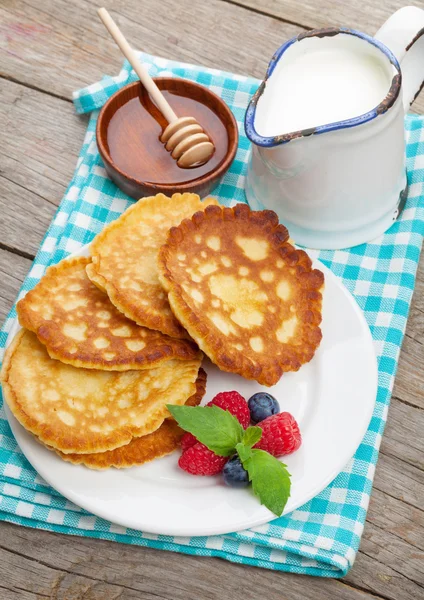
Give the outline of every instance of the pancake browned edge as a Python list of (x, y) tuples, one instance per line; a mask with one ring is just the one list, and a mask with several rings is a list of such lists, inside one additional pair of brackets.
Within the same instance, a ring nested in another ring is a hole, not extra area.
[(233, 208), (210, 206), (169, 230), (167, 242), (160, 249), (158, 259), (159, 280), (168, 293), (168, 299), (174, 314), (202, 350), (221, 370), (235, 373), (268, 386), (276, 384), (284, 372), (295, 371), (311, 360), (321, 340), (323, 273), (313, 267), (311, 260), (304, 250), (298, 250), (288, 243), (288, 232), (273, 211), (251, 211), (247, 205), (238, 204)]
[(207, 206), (218, 202), (212, 198), (200, 199), (199, 195), (190, 193), (174, 194), (170, 198), (160, 193), (155, 196), (142, 198), (130, 207), (117, 219), (107, 225), (95, 238), (91, 244), (92, 265), (87, 267), (87, 275), (99, 289), (106, 291), (112, 304), (127, 317), (141, 326), (160, 331), (173, 338), (187, 339), (188, 335), (171, 311), (166, 295), (158, 280), (156, 263), (158, 250), (165, 241), (169, 228), (198, 211), (204, 210)]
[(4, 397), (11, 411), (24, 428), (40, 438), (42, 442), (65, 453), (82, 454), (105, 452), (127, 444), (135, 437), (147, 435), (158, 429), (169, 414), (166, 404), (183, 405), (196, 389), (195, 383), (201, 363), (201, 358), (188, 361), (174, 360), (168, 361), (153, 369), (119, 372), (76, 368), (51, 358), (34, 333), (22, 329), (17, 333), (5, 353), (1, 376)]
[(97, 273), (92, 262), (86, 265), (86, 272), (88, 277), (91, 281), (99, 290), (105, 294), (107, 294), (106, 290), (106, 286), (107, 282), (102, 276)]
[(113, 371), (123, 371), (154, 368), (171, 359), (190, 360), (200, 356), (199, 351), (193, 341), (175, 339), (158, 332), (138, 325), (124, 316), (110, 301), (107, 295), (101, 291), (89, 278), (86, 272), (86, 267), (91, 265), (91, 259), (86, 257), (66, 258), (48, 269), (37, 285), (18, 302), (16, 308), (20, 325), (35, 333), (40, 342), (44, 344), (50, 357), (75, 367)]
[[(156, 431), (146, 436), (135, 438), (128, 444), (114, 450), (93, 454), (64, 454), (59, 451), (54, 451), (65, 461), (75, 464), (82, 464), (91, 469), (102, 470), (112, 467), (117, 468), (127, 468), (145, 463), (172, 453), (179, 447), (184, 432), (177, 424), (173, 418), (167, 418)], [(196, 392), (186, 401), (185, 406), (195, 406), (199, 405), (205, 393), (207, 376), (205, 371), (200, 367), (196, 383)], [(49, 447), (50, 451), (54, 449)]]

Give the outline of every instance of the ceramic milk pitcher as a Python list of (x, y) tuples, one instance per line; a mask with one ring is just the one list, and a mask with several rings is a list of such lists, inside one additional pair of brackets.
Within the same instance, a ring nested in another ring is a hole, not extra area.
[(245, 119), (246, 134), (253, 144), (246, 183), (247, 200), (253, 209), (273, 209), (286, 226), (296, 243), (312, 248), (331, 249), (350, 247), (373, 239), (387, 230), (396, 219), (406, 198), (407, 183), (405, 165), (404, 115), (424, 84), (424, 10), (405, 6), (388, 19), (374, 38), (355, 30), (344, 28), (327, 28), (303, 33), (285, 43), (272, 58), (265, 78), (248, 106)]

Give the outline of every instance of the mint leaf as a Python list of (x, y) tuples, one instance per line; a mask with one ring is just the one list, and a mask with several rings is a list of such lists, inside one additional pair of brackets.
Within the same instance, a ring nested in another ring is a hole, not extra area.
[(216, 454), (222, 456), (229, 456), (235, 452), (236, 445), (242, 441), (244, 431), (241, 425), (238, 421), (231, 413), (216, 406), (192, 407), (183, 406), (167, 405), (168, 410), (175, 419), (181, 428), (193, 434), (198, 440)]
[(252, 447), (261, 439), (262, 433), (262, 429), (259, 427), (255, 426), (251, 426), (246, 429), (243, 436), (243, 443), (247, 446)]
[(242, 442), (237, 444), (236, 450), (241, 461), (243, 463), (252, 457), (252, 446), (256, 444), (260, 439), (262, 435), (262, 429), (259, 427), (253, 426), (255, 427), (249, 427), (244, 431), (243, 436)]
[(243, 463), (252, 457), (252, 450), (250, 446), (246, 446), (243, 442), (236, 444), (236, 450), (241, 461)]
[(264, 505), (276, 515), (281, 516), (290, 494), (291, 483), (290, 476), (285, 465), (267, 452), (257, 449), (251, 449), (251, 457), (244, 461), (240, 457), (243, 463), (244, 468), (248, 471), (250, 481), (252, 482), (253, 491), (258, 497), (262, 505)]

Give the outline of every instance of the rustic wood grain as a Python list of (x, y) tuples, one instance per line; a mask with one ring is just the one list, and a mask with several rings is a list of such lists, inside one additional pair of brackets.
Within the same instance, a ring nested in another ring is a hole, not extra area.
[[(143, 4), (136, 0), (115, 0), (111, 12), (133, 46), (150, 53), (213, 67), (226, 69), (262, 78), (269, 60), (276, 49), (287, 39), (307, 28), (350, 23), (372, 35), (389, 15), (404, 4), (399, 0), (390, 0), (384, 3), (370, 3), (365, 11), (361, 5), (331, 0), (320, 0), (319, 7), (312, 0), (300, 3), (295, 0), (261, 0), (259, 8), (256, 0), (244, 0), (226, 3), (219, 0), (193, 3), (189, 0), (181, 0), (176, 11), (175, 0), (144, 0)], [(65, 0), (44, 0), (42, 4), (37, 0), (15, 0), (7, 3), (0, 11), (4, 49), (0, 48), (0, 74), (70, 99), (73, 90), (99, 79), (103, 73), (114, 74), (122, 63), (120, 55), (96, 15), (97, 3), (93, 0), (74, 0), (70, 4)], [(424, 112), (424, 93), (414, 103), (414, 112)], [(173, 28), (163, 27), (171, 13)], [(293, 20), (293, 13), (303, 17), (305, 22)], [(55, 61), (51, 59), (50, 49), (55, 49)], [(240, 4), (255, 10), (244, 10)], [(267, 12), (281, 19), (271, 18)], [(65, 69), (68, 77), (62, 77)], [(246, 31), (255, 33), (245, 36)], [(421, 2), (410, 2), (420, 6)]]
[(311, 0), (304, 0), (300, 3), (295, 0), (262, 0), (258, 3), (253, 0), (235, 0), (235, 4), (251, 8), (283, 20), (291, 21), (304, 27), (311, 29), (330, 25), (350, 27), (374, 34), (390, 15), (403, 6), (408, 5), (423, 7), (421, 0), (386, 0), (380, 3), (368, 2), (357, 3), (338, 0), (325, 0), (318, 3)]
[(393, 392), (393, 396), (406, 403), (422, 409), (424, 409), (424, 253), (422, 253), (417, 272), (415, 288), (412, 301), (406, 330), (406, 334), (401, 351), (397, 374)]
[[(399, 362), (397, 375), (393, 394), (403, 401), (414, 406), (424, 409), (424, 312), (417, 308), (415, 302), (418, 301), (418, 293), (416, 293), (411, 306), (410, 316), (403, 344)], [(420, 263), (424, 263), (423, 257)]]
[[(391, 567), (377, 560), (370, 554), (366, 554), (361, 551), (358, 555), (354, 567), (342, 581), (349, 583), (361, 589), (367, 589), (378, 597), (388, 600), (416, 600), (422, 597), (423, 588), (420, 585), (408, 579)], [(363, 537), (363, 543), (366, 543), (366, 538), (367, 532)]]
[[(328, 26), (343, 26), (350, 27), (364, 31), (373, 35), (392, 13), (404, 6), (409, 5), (423, 7), (421, 0), (386, 0), (380, 3), (368, 2), (357, 3), (338, 0), (325, 0), (318, 3), (311, 0), (304, 0), (300, 3), (295, 0), (262, 0), (258, 3), (253, 0), (235, 0), (234, 3), (275, 17), (285, 21), (291, 21), (309, 29)], [(231, 4), (234, 0), (228, 0)]]
[[(160, 598), (172, 600), (220, 600), (224, 596), (232, 600), (255, 600), (259, 598), (293, 600), (327, 600), (332, 597), (341, 600), (370, 600), (376, 596), (336, 580), (304, 577), (232, 564), (213, 558), (208, 559), (164, 552), (98, 540), (94, 543), (88, 538), (69, 537), (17, 527), (5, 523), (0, 530), (0, 544), (2, 561), (0, 565), (1, 584), (8, 588), (18, 585), (29, 591), (37, 591), (56, 600), (74, 600), (69, 590), (73, 589), (83, 595), (84, 586), (104, 583), (105, 599), (114, 598), (114, 594), (121, 592), (123, 598)], [(383, 573), (391, 572), (393, 593), (401, 594), (402, 585), (409, 586), (408, 580), (400, 576), (398, 582), (390, 570), (374, 561), (373, 567)], [(384, 585), (384, 579), (380, 579), (380, 586)]]
[[(400, 458), (387, 455), (381, 452), (379, 456), (373, 487), (391, 498), (400, 500), (414, 509), (424, 511), (424, 472), (416, 467), (407, 463)], [(391, 422), (391, 415), (389, 414), (388, 422)]]
[[(172, 599), (220, 599), (224, 596), (232, 599), (307, 600), (368, 600), (375, 598), (406, 600), (423, 597), (424, 503), (424, 447), (422, 434), (424, 422), (424, 261), (422, 257), (387, 424), (383, 439), (369, 510), (361, 547), (354, 567), (342, 581), (297, 576), (235, 565), (218, 559), (198, 558), (85, 538), (79, 538), (23, 528), (4, 523), (0, 524), (0, 600), (31, 600), (46, 598), (55, 600)], [(6, 316), (41, 239), (71, 177), (84, 134), (87, 119), (76, 116), (69, 101), (72, 90), (99, 79), (103, 73), (117, 73), (122, 59), (95, 15), (95, 0), (5, 0), (0, 7), (0, 71), (3, 75), (0, 90), (0, 317)], [(275, 48), (302, 29), (346, 22), (372, 34), (399, 2), (353, 4), (330, 0), (298, 2), (294, 0), (223, 2), (219, 0), (196, 2), (117, 0), (108, 7), (135, 47), (157, 54), (261, 77)], [(423, 93), (415, 107), (424, 111)], [(239, 5), (250, 3), (254, 10)]]
[(83, 139), (88, 118), (76, 116), (71, 104), (51, 96), (10, 81), (2, 80), (0, 90), (0, 243), (8, 247), (13, 247), (29, 255), (34, 255), (40, 243), (72, 176)]
[[(40, 179), (34, 181), (37, 185), (39, 193), (43, 193), (52, 201), (50, 190), (54, 191), (56, 197), (62, 195), (66, 183), (71, 176), (79, 153), (88, 119), (88, 116), (77, 116), (72, 105), (46, 94), (3, 79), (0, 86), (0, 125), (1, 143), (0, 150), (3, 156), (17, 162), (9, 167), (15, 178), (25, 169), (22, 179), (26, 183), (29, 176)], [(2, 157), (1, 167), (3, 175), (9, 178), (7, 165)], [(50, 183), (59, 187), (49, 187)]]
[[(390, 568), (395, 572), (397, 577), (406, 578), (411, 582), (410, 589), (415, 593), (415, 597), (422, 593), (418, 586), (424, 586), (424, 552), (412, 546), (397, 536), (388, 534), (386, 531), (369, 523), (363, 537), (361, 545), (361, 553), (373, 558), (382, 564)], [(383, 589), (380, 593), (386, 593)]]
[[(273, 52), (284, 40), (300, 32), (301, 28), (216, 0), (199, 2), (167, 0), (143, 0), (116, 0), (109, 6), (111, 14), (130, 42), (135, 48), (166, 57), (261, 77)], [(70, 99), (73, 90), (98, 80), (104, 73), (117, 74), (122, 63), (122, 56), (95, 13), (99, 3), (92, 0), (42, 0), (28, 0), (7, 3), (0, 11), (0, 20), (5, 31), (4, 49), (0, 54), (0, 74)], [(253, 31), (254, 35), (245, 35), (245, 31)]]
[(1, 283), (0, 288), (0, 321), (3, 322), (12, 306), (23, 281), (31, 266), (31, 261), (12, 252), (4, 250), (0, 248), (0, 279)]
[(393, 396), (390, 407), (390, 419), (387, 424), (381, 447), (381, 451), (387, 455), (400, 457), (406, 462), (424, 471), (424, 410), (412, 406), (404, 403)]
[(424, 511), (417, 508), (412, 507), (401, 500), (387, 495), (376, 487), (374, 487), (367, 516), (367, 521), (409, 543), (411, 547), (415, 547), (424, 552)]

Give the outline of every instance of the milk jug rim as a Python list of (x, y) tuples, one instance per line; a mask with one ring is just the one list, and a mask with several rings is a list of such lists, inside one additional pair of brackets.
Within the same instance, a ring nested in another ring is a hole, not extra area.
[[(294, 139), (320, 134), (341, 129), (354, 127), (368, 122), (384, 114), (395, 102), (400, 94), (402, 78), (399, 62), (387, 46), (378, 40), (362, 32), (347, 27), (330, 27), (303, 32), (285, 42), (275, 53), (271, 59), (264, 79), (250, 101), (245, 116), (245, 132), (250, 141), (260, 147), (272, 147), (287, 143)], [(365, 113), (355, 117), (314, 127), (268, 137), (259, 135), (254, 126), (257, 104), (265, 89), (266, 83), (272, 74), (279, 61), (288, 48), (293, 44), (312, 37), (332, 37), (339, 34), (351, 35), (362, 39), (380, 50), (388, 59), (396, 71), (392, 79), (388, 93), (376, 107)]]

